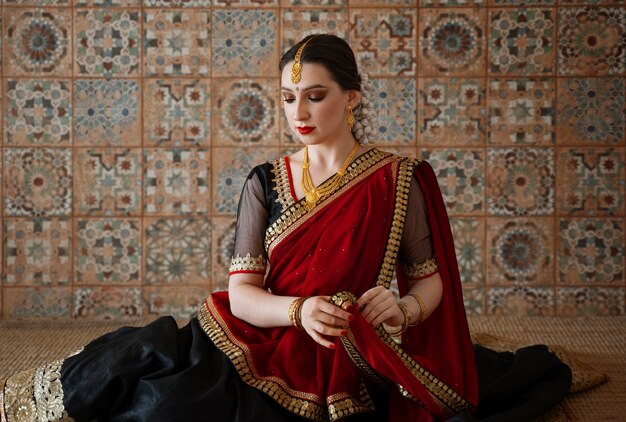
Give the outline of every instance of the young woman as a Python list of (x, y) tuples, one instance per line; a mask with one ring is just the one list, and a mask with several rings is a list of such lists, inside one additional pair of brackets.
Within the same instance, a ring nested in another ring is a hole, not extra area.
[[(344, 41), (331, 35), (308, 36), (285, 53), (280, 63), (283, 106), (289, 125), (305, 148), (289, 156), (254, 167), (245, 183), (239, 204), (235, 248), (228, 292), (213, 293), (186, 327), (179, 329), (172, 318), (161, 318), (143, 328), (124, 328), (96, 340), (72, 357), (14, 376), (7, 381), (0, 402), (3, 421), (46, 420), (177, 421), (197, 420), (230, 421), (332, 420), (411, 421), (441, 420), (457, 415), (466, 418), (478, 402), (478, 376), (463, 305), (461, 288), (448, 220), (434, 174), (427, 163), (390, 154), (365, 144), (371, 127), (365, 80), (359, 75), (353, 53)], [(390, 290), (394, 270), (397, 275), (399, 299)]]

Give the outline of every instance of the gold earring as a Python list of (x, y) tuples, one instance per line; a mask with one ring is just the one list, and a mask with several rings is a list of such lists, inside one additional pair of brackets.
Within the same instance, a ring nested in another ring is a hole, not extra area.
[(349, 126), (350, 129), (352, 129), (356, 121), (356, 120), (352, 111), (352, 107), (348, 107), (348, 111), (347, 122)]

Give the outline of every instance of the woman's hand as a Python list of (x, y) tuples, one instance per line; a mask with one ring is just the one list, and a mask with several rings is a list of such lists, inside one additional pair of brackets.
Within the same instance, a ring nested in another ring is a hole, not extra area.
[(392, 326), (397, 326), (403, 324), (404, 316), (398, 305), (395, 297), (391, 291), (381, 286), (377, 286), (368, 290), (358, 299), (357, 304), (363, 317), (376, 328), (383, 322)]
[(323, 346), (332, 349), (336, 348), (334, 343), (328, 340), (325, 336), (338, 336), (347, 335), (348, 322), (353, 319), (352, 315), (331, 303), (328, 296), (316, 296), (305, 300), (301, 309), (301, 324), (305, 331), (318, 343)]

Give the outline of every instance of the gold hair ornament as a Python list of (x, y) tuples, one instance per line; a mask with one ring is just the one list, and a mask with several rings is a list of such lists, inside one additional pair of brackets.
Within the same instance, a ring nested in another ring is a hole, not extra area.
[(291, 69), (291, 81), (295, 84), (299, 83), (301, 79), (301, 69), (302, 71), (301, 56), (303, 51), (305, 47), (315, 36), (310, 37), (305, 43), (303, 43), (296, 53), (294, 58), (294, 62)]

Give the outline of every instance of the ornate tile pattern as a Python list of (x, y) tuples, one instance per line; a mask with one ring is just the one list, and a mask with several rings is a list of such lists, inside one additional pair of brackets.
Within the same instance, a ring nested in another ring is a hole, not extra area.
[(523, 287), (496, 287), (487, 290), (487, 314), (498, 316), (554, 316), (555, 312), (555, 294), (553, 288)]
[(559, 78), (557, 85), (557, 95), (559, 99), (557, 107), (557, 121), (560, 144), (612, 144), (623, 143), (626, 125), (624, 112), (625, 96), (625, 78)]
[(625, 211), (624, 199), (626, 188), (625, 166), (626, 156), (624, 149), (604, 148), (559, 149), (557, 167), (559, 171), (557, 178), (557, 213), (577, 216), (594, 215), (623, 215)]
[(76, 55), (74, 69), (74, 74), (81, 76), (98, 76), (103, 77), (139, 75), (141, 71), (140, 62), (141, 44), (140, 21), (141, 17), (140, 12), (134, 8), (120, 11), (101, 9), (75, 10), (74, 29), (76, 48)]
[(126, 320), (141, 317), (143, 314), (143, 304), (141, 296), (141, 289), (134, 287), (130, 288), (116, 287), (80, 287), (73, 290), (73, 317), (79, 319), (109, 320)]
[(144, 301), (146, 305), (146, 311), (148, 315), (162, 316), (163, 315), (170, 315), (177, 319), (186, 320), (190, 319), (198, 310), (211, 291), (209, 284), (205, 286), (199, 286), (171, 287), (167, 286), (153, 287), (146, 287), (144, 290)]
[(593, 7), (570, 8), (559, 8), (558, 47), (558, 70), (560, 75), (620, 75), (626, 71), (626, 8), (608, 8)]
[(4, 130), (4, 141), (6, 145), (60, 145), (71, 145), (71, 120), (72, 116), (71, 97), (71, 86), (69, 80), (55, 80), (23, 79), (21, 80), (7, 80), (6, 85), (6, 92), (4, 100), (6, 115)]
[(63, 216), (71, 214), (72, 180), (72, 153), (71, 149), (29, 148), (4, 149), (4, 169), (5, 173), (4, 188), (4, 203), (5, 215), (37, 217), (50, 216)]
[(206, 149), (155, 149), (145, 151), (145, 214), (171, 215), (180, 214), (200, 214), (208, 212), (210, 204), (210, 152)]
[(422, 155), (431, 165), (436, 175), (449, 214), (475, 214), (483, 211), (484, 206), (484, 187), (485, 183), (484, 170), (484, 154), (482, 150), (440, 149), (442, 150), (423, 150)]
[(226, 290), (228, 286), (229, 276), (229, 270), (231, 263), (231, 259), (233, 255), (236, 229), (236, 217), (214, 217), (212, 220), (213, 225), (212, 236), (213, 234), (212, 244), (214, 248), (212, 259), (213, 274), (212, 290)]
[(72, 252), (71, 247), (72, 233), (70, 221), (66, 219), (11, 219), (7, 218), (4, 222), (4, 255), (5, 271), (3, 281), (6, 285), (23, 285), (54, 286), (69, 285), (71, 281), (71, 266)]
[(144, 79), (144, 141), (147, 145), (180, 147), (193, 146), (209, 146), (211, 138), (211, 89), (210, 80), (206, 79)]
[(347, 38), (349, 25), (348, 20), (348, 12), (346, 8), (336, 9), (325, 8), (323, 9), (304, 9), (288, 8), (281, 11), (282, 34), (280, 51), (283, 52), (295, 44), (307, 35), (318, 33), (332, 33), (345, 39)]
[(145, 10), (144, 15), (144, 76), (180, 76), (184, 75), (199, 76), (208, 76), (210, 71), (210, 63), (211, 55), (210, 42), (211, 24), (209, 11), (201, 10)]
[(63, 318), (68, 318), (70, 315), (71, 301), (71, 289), (68, 287), (34, 287), (16, 288), (8, 287), (4, 289), (2, 309), (2, 314), (3, 318), (16, 319), (40, 319), (45, 320)]
[(490, 148), (488, 152), (487, 175), (487, 198), (488, 214), (495, 215), (522, 216), (527, 215), (549, 215), (554, 212), (555, 190), (555, 169), (554, 150), (550, 148)]
[(371, 98), (372, 108), (376, 113), (379, 134), (376, 139), (377, 143), (407, 146), (415, 144), (415, 128), (416, 118), (415, 114), (416, 102), (416, 89), (415, 80), (411, 78), (371, 78), (372, 89)]
[(469, 6), (485, 6), (487, 0), (419, 0), (419, 6), (423, 8), (430, 7), (446, 7)]
[[(551, 5), (555, 5), (557, 2), (557, 0), (488, 0), (489, 6), (515, 6), (513, 5), (522, 6), (532, 6)], [(565, 0), (560, 0), (561, 3)]]
[(484, 271), (485, 259), (484, 255), (485, 249), (485, 223), (484, 219), (472, 217), (451, 217), (450, 219), (461, 280), (463, 284), (464, 293), (469, 288), (480, 287), (484, 286), (485, 282), (485, 269)]
[(487, 269), (487, 284), (501, 286), (533, 286), (552, 285), (554, 281), (554, 221), (550, 218), (535, 218), (530, 219), (488, 218), (487, 243), (487, 252), (488, 256)]
[(74, 206), (75, 214), (80, 215), (108, 216), (119, 215), (137, 215), (141, 214), (142, 196), (142, 154), (140, 149), (80, 149), (75, 151)]
[(141, 7), (141, 0), (74, 0), (74, 5), (77, 7)]
[(279, 81), (273, 77), (272, 79), (239, 79), (235, 80), (225, 79), (214, 89), (214, 112), (212, 125), (216, 133), (214, 145), (234, 146), (243, 145), (255, 145), (278, 146), (279, 142), (278, 127), (278, 120), (280, 111), (278, 101), (280, 94), (278, 89)]
[(478, 145), (484, 143), (486, 128), (486, 85), (484, 79), (465, 79), (453, 78), (449, 79), (419, 78), (419, 85), (418, 121), (419, 129), (419, 146), (446, 146), (450, 145), (467, 146)]
[(372, 76), (415, 76), (415, 64), (417, 57), (416, 33), (417, 27), (417, 11), (413, 9), (400, 8), (398, 9), (350, 9), (350, 28), (349, 39), (354, 50), (357, 61), (361, 67), (361, 71), (365, 72)]
[(19, 5), (40, 6), (70, 6), (70, 0), (4, 0), (2, 4), (11, 5)]
[(274, 10), (213, 10), (213, 39), (211, 52), (212, 56), (212, 76), (217, 77), (250, 76), (259, 77), (278, 76), (278, 42), (277, 38), (279, 18)]
[(486, 12), (482, 8), (468, 9), (421, 9), (419, 19), (419, 75), (424, 76), (459, 76), (466, 77), (477, 76), (484, 72), (486, 57), (486, 36), (485, 32)]
[(148, 285), (190, 285), (194, 284), (209, 285), (211, 274), (211, 229), (209, 220), (205, 218), (191, 219), (151, 218), (144, 221), (144, 239), (143, 243), (145, 252), (144, 283)]
[(209, 8), (211, 4), (211, 0), (143, 0), (143, 4), (145, 7), (166, 8), (191, 7), (196, 7)]
[(495, 145), (554, 145), (556, 140), (556, 95), (555, 82), (551, 79), (524, 79), (494, 78), (489, 80), (489, 110), (488, 143)]
[(3, 37), (4, 41), (4, 60), (5, 66), (3, 70), (5, 76), (71, 76), (72, 44), (70, 39), (72, 30), (71, 15), (69, 8), (16, 8), (4, 7)]
[(578, 317), (601, 316), (622, 316), (626, 314), (625, 303), (626, 290), (623, 287), (619, 288), (561, 288), (557, 289), (557, 316), (562, 317)]
[(348, 6), (348, 0), (281, 0), (281, 4), (283, 7), (294, 6)]
[(623, 285), (624, 279), (624, 250), (624, 224), (623, 219), (603, 219), (590, 218), (586, 219), (560, 219), (559, 224), (559, 241), (557, 254), (558, 264), (558, 283), (562, 285), (600, 285), (605, 284)]
[(74, 128), (75, 145), (94, 146), (104, 145), (117, 146), (139, 146), (141, 141), (141, 131), (140, 84), (134, 80), (95, 80), (76, 80), (74, 84), (74, 105), (75, 109)]
[(278, 6), (280, 0), (212, 0), (214, 6), (223, 6), (246, 7), (250, 8), (255, 7), (267, 7)]
[(550, 74), (554, 72), (555, 66), (554, 30), (555, 24), (555, 13), (553, 9), (496, 9), (490, 11), (489, 16), (490, 31), (489, 42), (489, 58), (490, 72), (501, 74), (516, 74), (520, 75), (541, 74)]
[(115, 284), (139, 284), (141, 273), (141, 224), (139, 219), (79, 219), (77, 223), (76, 231), (75, 272), (75, 283), (80, 284), (100, 285)]
[(465, 308), (467, 315), (484, 315), (484, 306), (485, 296), (483, 288), (463, 288), (463, 300)]

